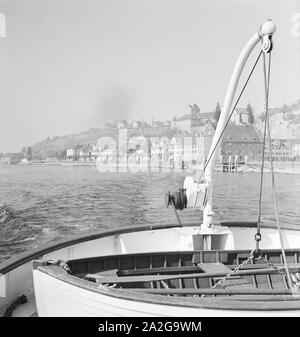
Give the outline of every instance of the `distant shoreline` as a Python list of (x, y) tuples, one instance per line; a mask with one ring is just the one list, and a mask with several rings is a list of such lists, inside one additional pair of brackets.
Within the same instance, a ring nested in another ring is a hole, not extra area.
[[(55, 165), (56, 166), (79, 167), (86, 167), (97, 166), (95, 161), (88, 162), (72, 161), (29, 161), (24, 163), (20, 162), (12, 165), (28, 166), (38, 166), (42, 165), (51, 166)], [(274, 172), (278, 174), (300, 174), (300, 162), (274, 162)], [(261, 163), (257, 162), (251, 162), (247, 164), (246, 170), (244, 164), (238, 167), (238, 173), (253, 173), (251, 172), (259, 173), (261, 169)], [(127, 167), (129, 172), (139, 171), (139, 167), (144, 170), (146, 168), (139, 165), (128, 164), (126, 165), (116, 165), (116, 172), (120, 172), (119, 168), (125, 169), (123, 168)], [(270, 173), (270, 166), (269, 162), (265, 162), (264, 169), (264, 173)], [(153, 171), (149, 167), (149, 172), (165, 172), (162, 170), (167, 168), (162, 168), (157, 171), (153, 170)], [(186, 167), (187, 170), (194, 171), (196, 170), (196, 166)], [(222, 171), (222, 168), (217, 164), (214, 171)], [(170, 172), (174, 172), (172, 168), (170, 168)], [(102, 166), (105, 172), (105, 165)], [(108, 165), (107, 169), (111, 167)], [(7, 165), (6, 163), (1, 165)], [(189, 174), (193, 174), (190, 171)], [(230, 172), (231, 174), (234, 172)]]

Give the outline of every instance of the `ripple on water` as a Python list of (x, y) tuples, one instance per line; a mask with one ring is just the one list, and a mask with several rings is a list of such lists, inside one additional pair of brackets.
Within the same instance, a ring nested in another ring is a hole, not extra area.
[[(75, 235), (100, 229), (109, 229), (117, 227), (159, 223), (163, 224), (176, 222), (172, 209), (164, 209), (164, 195), (167, 190), (174, 191), (182, 186), (185, 174), (181, 173), (100, 173), (88, 167), (77, 168), (58, 166), (40, 166), (36, 167), (8, 166), (0, 165), (0, 261), (21, 252), (47, 242), (52, 242)], [(257, 220), (259, 175), (255, 173), (243, 174), (232, 174), (216, 172), (214, 183), (214, 217), (215, 221), (226, 220)], [(300, 210), (300, 175), (276, 175), (277, 188), (280, 195), (280, 213), (281, 221), (290, 224), (299, 224)], [(270, 180), (267, 174), (264, 183), (263, 212), (263, 221), (275, 222)], [(201, 223), (202, 212), (197, 209), (186, 209), (179, 213), (183, 223), (194, 222)]]

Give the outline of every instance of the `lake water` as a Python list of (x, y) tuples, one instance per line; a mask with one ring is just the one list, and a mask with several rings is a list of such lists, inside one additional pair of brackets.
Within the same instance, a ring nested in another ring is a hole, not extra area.
[[(108, 229), (124, 226), (133, 226), (146, 224), (167, 223), (176, 223), (172, 208), (164, 209), (164, 195), (168, 190), (174, 191), (182, 186), (186, 173), (99, 173), (94, 166), (19, 165), (0, 165), (0, 261), (44, 243), (99, 229)], [(257, 220), (259, 185), (259, 173), (229, 173), (215, 172), (214, 203), (214, 221), (229, 220)], [(276, 180), (279, 199), (280, 218), (282, 223), (294, 224), (298, 225), (300, 217), (300, 175), (276, 174)], [(266, 174), (265, 178), (263, 204), (263, 222), (275, 222), (270, 180), (270, 175)], [(199, 209), (186, 209), (179, 212), (182, 223), (195, 222), (201, 223), (202, 213)]]

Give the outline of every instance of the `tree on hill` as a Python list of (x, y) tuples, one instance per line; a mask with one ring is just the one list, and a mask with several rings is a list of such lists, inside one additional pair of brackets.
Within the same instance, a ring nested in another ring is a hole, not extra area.
[(190, 109), (192, 115), (196, 117), (199, 116), (200, 112), (200, 109), (197, 104), (192, 104), (194, 105), (189, 105)]
[(65, 149), (61, 151), (57, 151), (56, 154), (57, 159), (64, 160), (65, 160), (67, 155), (66, 151), (67, 153), (66, 149)]
[(254, 123), (254, 117), (253, 110), (250, 104), (248, 102), (248, 104), (246, 108), (246, 109), (248, 113), (248, 119), (250, 124), (253, 125)]
[(217, 123), (220, 117), (221, 112), (221, 108), (219, 103), (218, 101), (215, 109), (214, 116), (214, 117), (216, 121)]
[(32, 156), (32, 149), (30, 146), (27, 148), (26, 155), (27, 160), (32, 160), (33, 159)]

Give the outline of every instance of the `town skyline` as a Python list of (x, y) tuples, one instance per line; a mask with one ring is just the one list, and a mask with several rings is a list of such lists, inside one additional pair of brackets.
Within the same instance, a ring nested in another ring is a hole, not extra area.
[[(133, 130), (133, 134), (137, 132), (143, 133), (143, 130), (146, 130), (146, 137), (149, 130), (154, 130), (154, 136), (164, 137), (176, 134), (174, 133), (169, 133), (170, 130), (177, 130), (177, 131), (187, 135), (192, 134), (192, 129), (180, 126), (185, 124), (185, 120), (188, 120), (191, 115), (200, 116), (200, 119), (206, 119), (203, 117), (206, 116), (216, 124), (218, 117), (216, 117), (216, 112), (218, 110), (217, 116), (219, 116), (221, 107), (218, 101), (214, 110), (210, 111), (211, 112), (202, 111), (196, 103), (188, 104), (189, 112), (178, 116), (174, 116), (171, 120), (162, 121), (152, 119), (150, 123), (143, 120), (135, 120), (129, 121), (125, 119), (115, 120), (104, 124), (103, 127), (96, 127), (86, 130), (87, 131), (82, 130), (78, 133), (59, 136), (49, 137), (39, 140), (36, 144), (23, 145), (18, 151), (12, 152), (7, 151), (0, 152), (0, 155), (24, 153), (27, 149), (39, 144), (53, 140), (62, 138), (74, 135), (74, 136), (79, 135), (90, 130), (105, 130), (105, 136), (113, 136), (112, 130), (122, 128), (128, 128), (129, 130)], [(280, 124), (279, 130), (275, 130), (276, 135), (280, 134), (279, 138), (283, 139), (300, 138), (300, 122), (299, 118), (300, 114), (300, 98), (297, 101), (289, 105), (283, 103), (281, 107), (270, 108), (270, 115), (273, 124)], [(251, 123), (256, 125), (260, 132), (263, 125), (263, 115), (266, 111), (255, 112), (252, 105), (249, 102), (246, 107), (237, 107), (234, 114), (231, 119), (231, 122), (237, 123), (237, 111), (244, 111), (247, 113), (248, 106), (250, 108), (253, 119)], [(280, 117), (287, 112), (291, 114), (292, 116), (295, 111), (296, 134), (295, 136), (295, 131), (291, 132), (285, 128), (282, 127)], [(77, 145), (83, 145), (79, 141)], [(178, 128), (178, 123), (180, 124)]]
[[(198, 105), (194, 103), (189, 105), (190, 113), (179, 116), (174, 116), (171, 121), (153, 121), (149, 124), (143, 121), (134, 121), (120, 120), (113, 123), (107, 123), (103, 129), (95, 128), (76, 134), (59, 137), (48, 138), (28, 147), (24, 147), (19, 153), (1, 156), (1, 163), (36, 162), (59, 162), (70, 161), (92, 163), (98, 163), (104, 158), (105, 163), (116, 162), (116, 154), (124, 156), (124, 150), (127, 156), (136, 160), (146, 162), (151, 158), (159, 157), (159, 165), (169, 165), (172, 159), (174, 167), (174, 157), (178, 162), (193, 163), (205, 160), (221, 113), (221, 107), (218, 102), (213, 112), (202, 112)], [(236, 107), (227, 126), (221, 143), (220, 152), (225, 162), (234, 158), (240, 162), (247, 160), (260, 161), (262, 153), (262, 143), (265, 120), (265, 111), (254, 115), (252, 106), (249, 102), (246, 107)], [(285, 103), (280, 107), (269, 109), (269, 118), (272, 126), (271, 137), (274, 150), (273, 157), (275, 161), (289, 161), (299, 160), (300, 156), (300, 99), (289, 105)], [(268, 158), (268, 148), (264, 154)], [(176, 164), (179, 168), (182, 164)]]
[[(1, 114), (0, 137), (0, 151), (18, 151), (23, 146), (28, 146), (37, 142), (41, 139), (75, 133), (94, 127), (99, 127), (110, 119), (144, 120), (150, 122), (151, 118), (165, 120), (185, 113), (190, 102), (197, 102), (203, 111), (212, 111), (217, 100), (222, 105), (229, 79), (241, 48), (267, 18), (272, 18), (277, 25), (274, 41), (270, 94), (270, 106), (278, 106), (285, 102), (293, 102), (299, 96), (299, 36), (293, 33), (296, 24), (293, 20), (294, 14), (300, 11), (298, 2), (266, 1), (218, 1), (146, 0), (78, 1), (76, 6), (70, 1), (28, 1), (11, 0), (1, 2), (0, 10), (6, 17), (6, 36), (0, 40), (0, 108)], [(256, 111), (260, 111), (264, 102), (262, 67), (261, 61), (240, 103), (244, 106), (249, 100)], [(254, 60), (254, 53), (245, 69), (241, 83), (247, 75)]]

